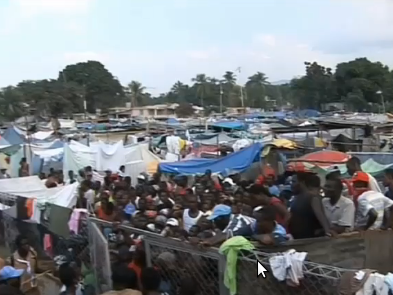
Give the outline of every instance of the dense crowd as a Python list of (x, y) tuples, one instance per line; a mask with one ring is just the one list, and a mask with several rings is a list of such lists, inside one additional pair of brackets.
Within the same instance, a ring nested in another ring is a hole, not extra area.
[[(191, 177), (184, 175), (163, 176), (158, 171), (155, 175), (139, 174), (134, 187), (130, 177), (125, 174), (123, 165), (117, 172), (106, 171), (103, 181), (96, 180), (96, 173), (89, 166), (79, 172), (79, 188), (76, 208), (107, 222), (102, 225), (102, 231), (109, 242), (115, 254), (112, 261), (112, 271), (113, 289), (109, 294), (177, 294), (186, 295), (199, 294), (198, 284), (192, 279), (192, 270), (171, 252), (163, 252), (157, 257), (155, 267), (147, 267), (142, 235), (130, 235), (115, 225), (124, 224), (165, 237), (180, 239), (191, 244), (205, 246), (218, 246), (232, 236), (243, 236), (265, 245), (279, 245), (294, 239), (302, 239), (338, 235), (344, 232), (391, 228), (393, 215), (393, 170), (385, 170), (384, 183), (387, 190), (383, 193), (372, 175), (362, 171), (359, 159), (353, 157), (347, 163), (347, 170), (351, 178), (343, 179), (339, 169), (332, 169), (323, 180), (318, 175), (308, 172), (291, 173), (279, 178), (269, 166), (264, 167), (261, 174), (252, 181), (242, 179), (240, 174), (235, 174), (224, 177), (220, 175), (213, 175), (209, 169), (204, 174)], [(85, 272), (90, 266), (79, 263), (66, 262), (59, 267), (59, 276), (64, 286), (61, 294), (94, 294), (94, 283), (85, 279), (83, 288), (78, 284), (82, 268)], [(183, 276), (175, 281), (167, 275), (175, 267), (184, 269)], [(60, 176), (52, 171), (47, 181), (57, 183)], [(67, 180), (72, 183), (77, 179), (71, 171)], [(0, 279), (4, 277), (0, 270)]]

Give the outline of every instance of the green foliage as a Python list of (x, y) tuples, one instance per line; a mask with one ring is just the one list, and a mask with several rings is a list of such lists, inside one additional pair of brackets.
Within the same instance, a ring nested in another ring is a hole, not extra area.
[(178, 107), (176, 109), (176, 115), (180, 117), (189, 117), (193, 115), (194, 114), (194, 110), (191, 104), (189, 103), (180, 103)]
[(58, 80), (62, 82), (73, 82), (84, 88), (83, 96), (86, 100), (87, 108), (88, 112), (95, 112), (96, 109), (100, 109), (105, 110), (111, 107), (117, 106), (124, 100), (124, 93), (123, 88), (119, 81), (104, 67), (104, 65), (97, 61), (88, 61), (66, 66), (64, 70), (59, 73)]
[(84, 103), (86, 99), (87, 111), (94, 112), (98, 109), (105, 110), (117, 106), (124, 106), (126, 102), (130, 102), (132, 107), (152, 104), (173, 103), (181, 104), (178, 111), (179, 116), (193, 115), (192, 105), (204, 106), (206, 115), (215, 112), (225, 111), (226, 107), (241, 107), (243, 102), (246, 107), (262, 108), (266, 110), (277, 109), (284, 106), (291, 106), (295, 108), (308, 108), (321, 109), (323, 104), (333, 102), (343, 102), (348, 111), (393, 111), (393, 72), (386, 66), (379, 62), (373, 62), (365, 58), (360, 58), (338, 64), (334, 70), (323, 66), (315, 62), (305, 62), (305, 72), (304, 76), (292, 79), (287, 85), (271, 85), (263, 72), (258, 72), (250, 76), (244, 85), (239, 85), (235, 73), (227, 70), (220, 79), (209, 77), (202, 73), (198, 74), (191, 80), (192, 84), (188, 84), (182, 81), (176, 81), (169, 91), (153, 98), (141, 81), (131, 81), (124, 89), (119, 81), (98, 61), (88, 61), (66, 66), (59, 74), (58, 79), (54, 80), (24, 81), (14, 87), (10, 86), (0, 90), (0, 115), (3, 120), (13, 120), (32, 111), (37, 115), (56, 117), (66, 114), (84, 111)]

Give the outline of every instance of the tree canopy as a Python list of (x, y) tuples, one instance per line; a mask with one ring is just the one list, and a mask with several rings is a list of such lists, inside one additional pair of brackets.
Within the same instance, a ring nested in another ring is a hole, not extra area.
[(78, 112), (84, 112), (86, 107), (88, 112), (95, 112), (100, 109), (104, 112), (112, 107), (129, 105), (135, 107), (151, 104), (168, 103), (179, 103), (181, 107), (179, 113), (184, 114), (190, 114), (191, 105), (204, 106), (206, 113), (223, 110), (227, 107), (253, 107), (271, 110), (289, 106), (295, 109), (302, 108), (311, 108), (319, 110), (327, 103), (344, 103), (347, 110), (356, 111), (388, 111), (393, 110), (393, 72), (385, 65), (380, 62), (374, 62), (364, 58), (359, 58), (354, 60), (337, 64), (335, 69), (323, 66), (313, 61), (305, 62), (305, 72), (303, 76), (298, 77), (283, 85), (275, 85), (271, 84), (266, 74), (261, 71), (250, 76), (244, 85), (239, 84), (237, 75), (231, 71), (227, 71), (220, 77), (210, 77), (203, 73), (197, 73), (191, 81), (175, 81), (172, 87), (167, 92), (154, 97), (149, 92), (142, 82), (131, 80), (124, 88), (114, 75), (107, 70), (103, 64), (98, 61), (89, 61), (68, 65), (61, 71), (56, 79), (52, 79), (33, 81), (22, 81), (18, 85), (5, 87), (0, 90), (0, 116), (5, 120), (12, 120), (26, 114), (28, 109), (38, 115), (57, 117)]

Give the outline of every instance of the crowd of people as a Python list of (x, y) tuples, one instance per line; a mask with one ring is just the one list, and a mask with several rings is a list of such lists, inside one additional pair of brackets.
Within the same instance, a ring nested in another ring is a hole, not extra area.
[[(170, 252), (165, 252), (156, 257), (154, 267), (147, 267), (146, 257), (141, 236), (130, 235), (115, 225), (122, 224), (166, 237), (179, 239), (194, 245), (200, 245), (205, 247), (219, 246), (227, 239), (234, 236), (243, 236), (265, 245), (279, 245), (294, 239), (304, 239), (325, 236), (334, 237), (345, 232), (392, 228), (393, 222), (393, 170), (385, 170), (384, 183), (386, 193), (382, 191), (374, 177), (362, 170), (359, 158), (353, 157), (347, 163), (347, 170), (350, 178), (343, 179), (339, 169), (332, 169), (322, 180), (318, 175), (308, 172), (297, 172), (278, 178), (270, 167), (264, 167), (261, 174), (252, 181), (242, 179), (240, 173), (225, 177), (213, 174), (209, 169), (204, 174), (191, 177), (184, 175), (163, 176), (159, 172), (150, 176), (143, 173), (138, 175), (136, 184), (132, 186), (132, 179), (124, 173), (124, 165), (116, 172), (106, 171), (103, 181), (96, 180), (94, 170), (89, 166), (79, 172), (78, 181), (80, 182), (76, 207), (110, 224), (102, 226), (102, 231), (115, 250), (112, 268), (113, 291), (105, 294), (148, 294), (174, 294), (187, 295), (198, 294), (201, 282), (196, 283), (192, 278), (192, 270), (178, 257)], [(58, 272), (64, 287), (61, 294), (94, 294), (94, 287), (92, 282), (93, 291), (89, 291), (89, 283), (80, 288), (81, 263), (72, 264), (67, 262), (61, 265)], [(175, 267), (183, 269), (184, 276), (176, 279), (167, 275)], [(0, 271), (0, 281), (7, 277), (4, 272), (10, 271), (7, 266)], [(76, 181), (74, 174), (69, 172), (69, 181)], [(53, 172), (53, 179), (60, 177)]]

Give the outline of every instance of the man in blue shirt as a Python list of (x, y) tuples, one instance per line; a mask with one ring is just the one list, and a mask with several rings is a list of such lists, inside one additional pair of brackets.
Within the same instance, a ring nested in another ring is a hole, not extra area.
[(288, 236), (286, 231), (284, 227), (279, 224), (275, 221), (276, 217), (276, 213), (273, 206), (266, 206), (253, 213), (256, 215), (256, 221), (253, 225), (253, 229), (255, 236), (253, 237), (264, 244), (283, 244), (288, 240)]
[(220, 229), (218, 230), (222, 231), (213, 237), (202, 242), (202, 244), (209, 246), (218, 245), (230, 238), (234, 236), (240, 236), (251, 237), (253, 234), (253, 224), (255, 223), (255, 219), (251, 217), (240, 214), (232, 215), (232, 210), (230, 206), (220, 204), (215, 206), (211, 215), (207, 219), (213, 221), (215, 228)]

